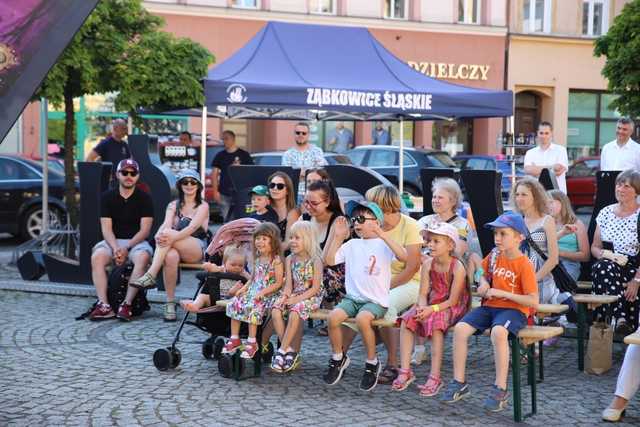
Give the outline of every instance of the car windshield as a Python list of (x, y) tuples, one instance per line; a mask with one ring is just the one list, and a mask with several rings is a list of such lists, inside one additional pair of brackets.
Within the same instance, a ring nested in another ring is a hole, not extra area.
[(345, 155), (333, 155), (329, 156), (325, 156), (328, 158), (329, 157), (334, 160), (336, 164), (351, 164), (351, 161), (349, 157)]
[(444, 153), (430, 153), (430, 159), (434, 164), (434, 166), (448, 168), (457, 166), (455, 162), (451, 158), (448, 154)]
[[(496, 163), (498, 164), (498, 169), (503, 172), (503, 176), (505, 174), (510, 174), (511, 172), (511, 163), (505, 160), (500, 160)], [(524, 175), (525, 173), (523, 168), (522, 165), (520, 165), (516, 164), (516, 175)]]

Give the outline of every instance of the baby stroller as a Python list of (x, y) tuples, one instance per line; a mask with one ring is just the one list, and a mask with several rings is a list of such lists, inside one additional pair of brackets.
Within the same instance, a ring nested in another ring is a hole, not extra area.
[[(177, 368), (181, 361), (181, 354), (176, 345), (179, 341), (181, 332), (185, 324), (194, 325), (211, 336), (203, 342), (191, 342), (202, 345), (202, 354), (207, 359), (218, 360), (218, 368), (222, 376), (228, 378), (235, 376), (238, 380), (242, 375), (246, 364), (245, 360), (229, 355), (221, 356), (222, 349), (230, 332), (230, 322), (224, 307), (216, 306), (216, 302), (221, 299), (220, 290), (220, 281), (225, 279), (245, 283), (246, 279), (242, 276), (234, 274), (221, 272), (217, 273), (201, 272), (196, 275), (199, 282), (195, 293), (194, 299), (202, 292), (209, 293), (211, 306), (196, 313), (196, 322), (188, 321), (190, 313), (186, 312), (181, 322), (171, 345), (155, 351), (153, 357), (154, 366), (161, 371)], [(231, 244), (248, 248), (254, 230), (261, 222), (250, 218), (243, 218), (225, 224), (218, 230), (212, 239), (206, 251), (206, 260), (219, 265), (222, 263), (222, 255), (224, 248)], [(273, 346), (270, 344), (268, 353), (257, 352), (254, 361), (254, 375), (259, 375), (263, 358), (270, 361), (273, 354)], [(246, 330), (240, 332), (246, 334)]]

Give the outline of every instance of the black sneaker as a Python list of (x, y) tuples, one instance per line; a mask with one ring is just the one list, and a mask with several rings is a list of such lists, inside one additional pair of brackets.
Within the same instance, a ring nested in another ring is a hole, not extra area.
[(376, 386), (378, 382), (378, 378), (381, 371), (381, 364), (379, 360), (378, 363), (374, 365), (369, 363), (365, 363), (365, 370), (362, 377), (360, 385), (360, 389), (364, 391), (368, 391), (372, 390)]
[(349, 366), (350, 361), (349, 357), (345, 353), (340, 361), (336, 361), (331, 358), (329, 363), (329, 367), (327, 372), (323, 377), (325, 381), (328, 385), (334, 385), (339, 382), (342, 377), (344, 370)]

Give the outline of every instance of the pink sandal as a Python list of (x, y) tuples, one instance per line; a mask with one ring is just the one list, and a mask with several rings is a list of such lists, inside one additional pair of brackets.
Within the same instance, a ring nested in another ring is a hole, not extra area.
[(418, 386), (420, 390), (420, 395), (426, 397), (432, 397), (438, 394), (438, 393), (443, 386), (442, 380), (431, 375), (429, 375), (427, 381), (424, 385)]
[(411, 383), (415, 381), (416, 377), (411, 369), (398, 369), (398, 375), (392, 384), (392, 389), (396, 391), (402, 391), (406, 389)]

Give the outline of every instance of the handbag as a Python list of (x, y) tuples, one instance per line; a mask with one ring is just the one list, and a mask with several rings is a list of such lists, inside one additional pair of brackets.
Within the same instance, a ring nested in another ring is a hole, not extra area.
[[(574, 293), (578, 290), (577, 283), (569, 274), (560, 261), (551, 271), (556, 287), (562, 292)], [(529, 237), (527, 237), (527, 242), (531, 248), (535, 250), (538, 255), (546, 262), (548, 258), (547, 256), (533, 240)]]
[[(197, 228), (191, 235), (191, 236), (198, 239), (210, 241), (210, 234), (201, 227)], [(184, 216), (182, 216), (174, 228), (176, 231), (180, 231), (187, 227), (191, 222), (191, 218)]]
[(590, 327), (588, 345), (585, 360), (585, 371), (591, 374), (602, 375), (611, 369), (612, 365), (613, 328), (608, 324), (603, 322), (596, 322)]

